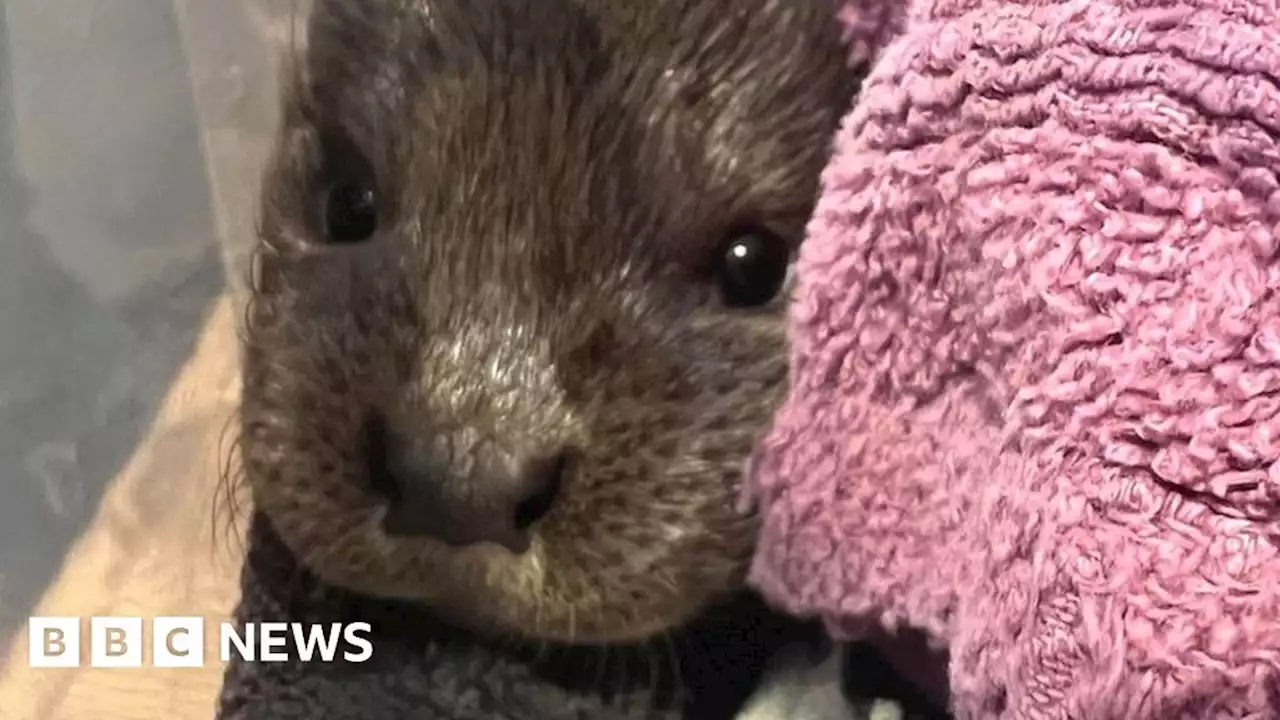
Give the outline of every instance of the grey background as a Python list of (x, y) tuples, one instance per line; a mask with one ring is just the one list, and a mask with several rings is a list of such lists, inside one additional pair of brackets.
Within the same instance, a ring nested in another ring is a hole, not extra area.
[[(244, 277), (244, 252), (252, 238), (259, 168), (272, 139), (278, 61), (287, 47), (290, 23), (303, 9), (296, 0), (0, 0), (0, 643), (12, 638), (58, 571), (64, 554), (90, 521), (106, 487), (135, 448), (216, 298)], [(147, 482), (182, 481), (157, 477)]]

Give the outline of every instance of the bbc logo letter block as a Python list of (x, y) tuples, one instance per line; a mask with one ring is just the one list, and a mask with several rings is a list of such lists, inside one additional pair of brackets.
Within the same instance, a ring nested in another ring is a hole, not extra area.
[(80, 619), (76, 617), (42, 617), (31, 618), (28, 625), (29, 637), (29, 665), (33, 667), (76, 667), (80, 665)]
[[(137, 668), (143, 665), (145, 640), (142, 617), (93, 617), (88, 620), (88, 658), (90, 666), (108, 668)], [(34, 617), (29, 619), (29, 665), (38, 668), (77, 667), (82, 663), (81, 633), (82, 619), (74, 617)], [(151, 623), (151, 664), (157, 667), (199, 667), (204, 664), (203, 651), (204, 619), (199, 617), (158, 617)]]

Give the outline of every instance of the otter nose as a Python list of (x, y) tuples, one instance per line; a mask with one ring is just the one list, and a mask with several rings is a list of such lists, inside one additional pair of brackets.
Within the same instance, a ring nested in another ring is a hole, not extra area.
[(387, 435), (382, 425), (383, 440), (372, 442), (370, 461), (375, 489), (387, 500), (384, 530), (393, 535), (434, 538), (456, 547), (488, 542), (500, 545), (517, 554), (526, 551), (531, 543), (531, 527), (551, 510), (559, 494), (568, 463), (568, 453), (562, 452), (518, 458), (487, 443), (471, 445), (461, 463), (454, 453), (432, 452), (421, 444)]

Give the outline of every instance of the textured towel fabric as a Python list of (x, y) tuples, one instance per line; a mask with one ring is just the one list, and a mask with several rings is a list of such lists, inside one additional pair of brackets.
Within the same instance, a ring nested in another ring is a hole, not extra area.
[(1280, 10), (1275, 0), (1083, 0), (1073, 1), (915, 0), (887, 18), (881, 1), (858, 0), (845, 15), (861, 52), (876, 55), (860, 101), (844, 123), (802, 255), (793, 317), (794, 375), (790, 397), (754, 460), (752, 498), (764, 511), (765, 530), (752, 579), (781, 605), (796, 613), (823, 615), (838, 634), (855, 635), (865, 626), (918, 627), (950, 652), (949, 684), (957, 717), (1118, 719), (1280, 717), (1280, 291)]

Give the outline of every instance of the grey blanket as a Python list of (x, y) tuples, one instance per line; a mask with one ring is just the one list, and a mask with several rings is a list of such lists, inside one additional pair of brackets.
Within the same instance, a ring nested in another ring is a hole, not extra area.
[[(571, 648), (486, 642), (436, 622), (418, 606), (364, 597), (324, 585), (297, 564), (262, 516), (255, 516), (251, 524), (236, 622), (371, 623), (374, 652), (367, 662), (232, 662), (228, 665), (216, 720), (734, 720), (844, 720), (933, 717), (929, 709), (909, 699), (912, 691), (887, 674), (876, 658), (861, 651), (845, 653), (843, 669), (835, 658), (817, 662), (830, 652), (815, 627), (774, 614), (748, 595), (714, 610), (682, 632), (641, 647)], [(895, 701), (845, 700), (850, 690), (855, 698), (892, 697)]]
[(367, 662), (230, 662), (218, 710), (218, 720), (561, 720), (622, 720), (630, 718), (729, 720), (736, 716), (778, 651), (821, 642), (815, 628), (773, 614), (749, 597), (715, 610), (682, 633), (645, 646), (600, 648), (533, 647), (484, 642), (435, 622), (418, 607), (364, 597), (325, 586), (299, 567), (271, 530), (269, 522), (259, 515), (252, 520), (236, 622), (288, 622), (321, 623), (365, 621), (372, 625), (374, 652)]

